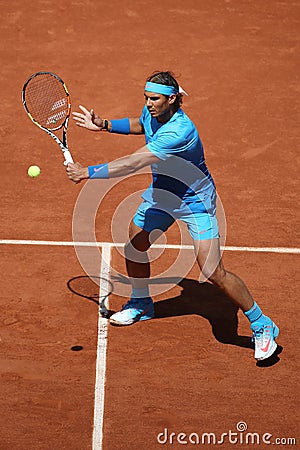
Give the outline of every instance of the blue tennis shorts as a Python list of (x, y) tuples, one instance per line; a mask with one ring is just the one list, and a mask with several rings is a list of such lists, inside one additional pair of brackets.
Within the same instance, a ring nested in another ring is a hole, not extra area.
[(183, 212), (181, 211), (170, 213), (153, 207), (148, 201), (144, 201), (139, 207), (132, 221), (139, 227), (150, 233), (154, 230), (158, 229), (164, 232), (177, 220), (180, 220), (186, 223), (190, 234), (193, 240), (208, 240), (216, 238), (219, 238), (218, 222), (215, 214), (211, 212), (205, 211), (197, 212), (187, 211)]

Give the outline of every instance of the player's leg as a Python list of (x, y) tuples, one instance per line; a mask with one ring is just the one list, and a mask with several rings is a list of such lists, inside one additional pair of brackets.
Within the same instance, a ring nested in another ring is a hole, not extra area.
[(215, 238), (213, 239), (204, 240), (198, 239), (194, 240), (194, 245), (198, 264), (201, 271), (200, 281), (207, 279), (220, 288), (244, 313), (250, 322), (253, 335), (253, 339), (255, 343), (255, 358), (259, 360), (265, 359), (271, 356), (276, 349), (277, 345), (275, 341), (279, 333), (279, 329), (268, 316), (263, 315), (261, 309), (253, 299), (248, 289), (243, 281), (236, 275), (226, 270), (223, 263), (221, 255), (219, 239)]
[(121, 310), (110, 317), (110, 323), (117, 325), (130, 325), (138, 321), (150, 319), (154, 317), (154, 305), (149, 293), (148, 281), (150, 276), (150, 264), (148, 259), (147, 252), (150, 246), (150, 241), (149, 237), (150, 233), (140, 228), (131, 221), (129, 232), (129, 239), (125, 246), (125, 255), (127, 272), (132, 285), (132, 292), (130, 300), (125, 304), (123, 306)]
[(125, 246), (125, 257), (127, 273), (134, 291), (135, 297), (144, 297), (143, 293), (137, 292), (138, 290), (145, 291), (144, 294), (149, 295), (148, 280), (150, 277), (150, 265), (147, 252), (151, 245), (150, 238), (150, 232), (138, 227), (132, 220), (129, 229), (129, 238)]
[(132, 292), (130, 300), (121, 308), (123, 309), (110, 317), (110, 323), (118, 325), (129, 325), (138, 321), (150, 319), (154, 317), (154, 307), (152, 299), (149, 292), (150, 264), (148, 258), (147, 251), (151, 245), (174, 221), (171, 216), (160, 210), (152, 209), (145, 201), (139, 208), (129, 228), (129, 239), (125, 246), (125, 255), (127, 272), (132, 285)]
[(200, 281), (204, 281), (207, 279), (224, 291), (229, 298), (240, 308), (245, 312), (249, 310), (253, 307), (254, 301), (244, 282), (239, 277), (232, 273), (227, 271), (224, 266), (221, 255), (219, 239), (215, 237), (214, 239), (204, 240), (194, 240), (194, 246), (197, 260), (200, 270), (201, 270)]
[(200, 282), (207, 279), (220, 288), (228, 297), (233, 302), (242, 310), (250, 322), (255, 344), (255, 359), (265, 359), (273, 354), (277, 346), (275, 340), (279, 332), (278, 328), (269, 317), (263, 315), (261, 309), (254, 300), (244, 282), (236, 275), (226, 270), (223, 263), (221, 255), (219, 237), (218, 225), (215, 213), (215, 209), (211, 208), (210, 212), (199, 210), (181, 218), (187, 223), (189, 231), (193, 239), (197, 259), (201, 272)]

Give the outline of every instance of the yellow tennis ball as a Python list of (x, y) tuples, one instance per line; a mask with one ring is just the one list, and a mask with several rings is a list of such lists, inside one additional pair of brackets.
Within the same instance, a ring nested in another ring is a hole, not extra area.
[(34, 165), (28, 168), (28, 175), (33, 178), (35, 178), (39, 176), (40, 174), (40, 168), (38, 166)]

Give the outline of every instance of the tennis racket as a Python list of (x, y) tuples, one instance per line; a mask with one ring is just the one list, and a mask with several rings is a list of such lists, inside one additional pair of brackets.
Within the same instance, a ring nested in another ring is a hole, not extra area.
[[(70, 98), (69, 93), (65, 84), (61, 78), (53, 73), (49, 72), (37, 72), (30, 77), (23, 86), (22, 95), (22, 99), (23, 105), (28, 116), (32, 121), (36, 125), (54, 139), (62, 151), (65, 160), (63, 164), (73, 163), (73, 159), (68, 148), (67, 139), (67, 130), (71, 107)], [(54, 133), (62, 128), (62, 139), (59, 139)]]

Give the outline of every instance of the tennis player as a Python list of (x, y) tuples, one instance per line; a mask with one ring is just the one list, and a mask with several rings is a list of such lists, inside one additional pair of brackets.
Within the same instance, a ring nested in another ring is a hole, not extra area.
[(186, 223), (195, 247), (197, 261), (202, 275), (219, 288), (242, 310), (250, 323), (255, 345), (255, 359), (260, 360), (268, 358), (275, 352), (277, 345), (275, 340), (279, 333), (279, 329), (269, 317), (264, 315), (241, 279), (225, 269), (221, 256), (218, 225), (216, 215), (216, 187), (205, 162), (203, 147), (196, 127), (181, 108), (184, 93), (171, 72), (156, 72), (147, 79), (144, 90), (145, 103), (140, 117), (109, 120), (101, 118), (92, 111), (80, 106), (81, 112), (73, 112), (73, 118), (78, 125), (89, 130), (123, 134), (145, 134), (145, 146), (130, 155), (108, 163), (84, 167), (80, 163), (68, 164), (67, 171), (69, 178), (76, 183), (89, 178), (97, 180), (114, 177), (121, 177), (133, 173), (146, 166), (151, 166), (153, 179), (151, 184), (142, 196), (143, 200), (131, 222), (129, 232), (129, 239), (125, 247), (126, 267), (132, 286), (131, 298), (121, 309), (110, 317), (110, 323), (117, 325), (128, 325), (154, 317), (154, 305), (149, 293), (150, 264), (147, 258), (147, 251), (152, 244), (154, 231), (165, 232), (177, 219)]

